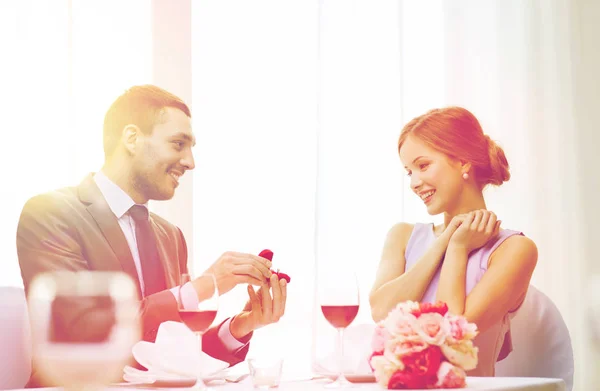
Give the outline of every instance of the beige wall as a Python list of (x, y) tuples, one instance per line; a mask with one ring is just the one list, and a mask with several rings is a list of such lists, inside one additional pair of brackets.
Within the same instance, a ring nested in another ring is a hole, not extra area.
[[(579, 154), (579, 161), (581, 169), (581, 186), (582, 204), (584, 211), (582, 235), (584, 235), (584, 258), (587, 275), (600, 275), (600, 265), (598, 253), (598, 242), (600, 234), (600, 130), (598, 118), (600, 111), (600, 2), (595, 0), (576, 0), (574, 19), (574, 46), (576, 63), (574, 69), (577, 131), (572, 135), (578, 138)], [(594, 345), (588, 332), (587, 339), (589, 348), (587, 363), (576, 362), (576, 366), (584, 365), (591, 382), (598, 390), (600, 382), (600, 346)]]

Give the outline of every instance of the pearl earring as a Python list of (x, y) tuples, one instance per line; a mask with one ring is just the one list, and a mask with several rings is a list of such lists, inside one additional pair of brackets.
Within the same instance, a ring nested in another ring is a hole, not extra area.
[(469, 175), (466, 171), (462, 176), (464, 180), (468, 180), (469, 176)]

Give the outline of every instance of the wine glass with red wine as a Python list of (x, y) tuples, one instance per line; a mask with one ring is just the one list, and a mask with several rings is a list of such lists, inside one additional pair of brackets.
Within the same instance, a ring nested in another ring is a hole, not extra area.
[(42, 273), (36, 276), (29, 289), (28, 304), (32, 335), (33, 359), (36, 366), (36, 375), (41, 383), (47, 386), (62, 386), (66, 391), (103, 390), (110, 382), (118, 382), (122, 378), (124, 366), (128, 364), (131, 358), (131, 349), (141, 336), (138, 313), (139, 305), (136, 285), (127, 274), (119, 272), (82, 271), (78, 272), (64, 271)]
[(360, 300), (359, 293), (358, 281), (354, 272), (343, 270), (339, 270), (334, 273), (327, 273), (325, 278), (321, 277), (319, 280), (319, 302), (323, 314), (326, 320), (338, 331), (339, 347), (339, 373), (335, 381), (325, 386), (327, 388), (345, 388), (353, 386), (346, 378), (344, 374), (344, 362), (343, 339), (344, 331), (354, 320), (358, 313)]
[[(202, 351), (202, 335), (209, 329), (216, 317), (218, 309), (218, 302), (219, 294), (218, 289), (214, 275), (210, 274), (204, 274), (195, 281), (203, 287), (198, 295), (198, 300), (189, 300), (190, 298), (185, 295), (183, 287), (185, 284), (191, 281), (190, 274), (182, 274), (181, 278), (178, 301), (178, 305), (179, 315), (182, 321), (197, 337), (199, 351)], [(202, 380), (202, 375), (200, 372), (197, 376), (196, 389), (209, 390)]]

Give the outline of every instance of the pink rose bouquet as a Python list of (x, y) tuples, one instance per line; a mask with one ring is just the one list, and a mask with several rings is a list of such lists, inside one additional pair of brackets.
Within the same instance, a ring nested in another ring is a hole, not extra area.
[(370, 359), (370, 363), (379, 384), (390, 389), (466, 388), (465, 371), (476, 368), (478, 348), (472, 343), (477, 333), (476, 325), (468, 322), (464, 317), (450, 314), (445, 303), (428, 304), (408, 301), (399, 304), (388, 314), (387, 318), (378, 323), (373, 336), (372, 345), (373, 352)]

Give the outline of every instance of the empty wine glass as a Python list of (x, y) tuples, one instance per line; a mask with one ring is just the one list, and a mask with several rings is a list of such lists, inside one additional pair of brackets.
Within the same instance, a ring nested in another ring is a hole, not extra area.
[(123, 368), (131, 359), (131, 348), (140, 338), (137, 289), (130, 277), (123, 273), (103, 272), (76, 272), (60, 271), (40, 274), (33, 280), (29, 290), (28, 298), (32, 335), (34, 365), (43, 383), (67, 388), (72, 390), (91, 389), (98, 389), (110, 383), (121, 379)]
[(344, 358), (343, 341), (344, 331), (353, 321), (358, 313), (360, 300), (359, 293), (358, 281), (354, 272), (346, 270), (339, 270), (334, 273), (323, 273), (319, 279), (319, 303), (322, 312), (327, 321), (338, 330), (339, 362), (339, 373), (335, 381), (325, 386), (327, 388), (344, 388), (351, 387), (352, 383), (349, 382), (344, 375)]
[[(181, 292), (183, 285), (191, 281), (190, 274), (182, 274), (179, 291), (179, 314), (182, 321), (197, 337), (199, 353), (202, 351), (202, 336), (209, 328), (217, 317), (219, 293), (215, 277), (211, 274), (205, 274), (198, 278), (196, 282), (203, 285), (204, 287), (196, 304), (191, 308), (189, 306)], [(195, 387), (204, 390), (209, 390), (202, 378), (202, 373), (198, 373)]]

